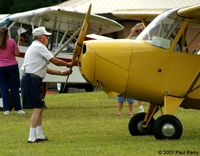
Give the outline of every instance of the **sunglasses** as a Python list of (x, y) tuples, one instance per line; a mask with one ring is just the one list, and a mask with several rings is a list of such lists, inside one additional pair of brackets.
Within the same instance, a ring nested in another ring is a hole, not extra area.
[(49, 36), (45, 35), (42, 36), (44, 36), (49, 39)]

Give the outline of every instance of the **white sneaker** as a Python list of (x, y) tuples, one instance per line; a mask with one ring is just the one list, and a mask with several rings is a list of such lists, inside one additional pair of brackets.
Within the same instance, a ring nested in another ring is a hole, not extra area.
[(139, 106), (138, 113), (144, 112), (144, 110), (143, 106)]
[(15, 112), (20, 115), (22, 115), (26, 113), (22, 110), (19, 110)]
[(5, 115), (9, 115), (10, 113), (10, 111), (4, 111), (3, 115), (4, 114)]

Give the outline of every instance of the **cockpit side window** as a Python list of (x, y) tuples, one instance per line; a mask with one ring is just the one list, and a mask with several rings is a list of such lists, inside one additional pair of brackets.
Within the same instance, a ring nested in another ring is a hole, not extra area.
[(192, 53), (192, 54), (196, 54), (200, 49), (200, 28), (199, 30), (200, 26), (200, 21), (196, 21), (192, 20), (191, 21), (188, 25), (187, 32), (186, 30), (185, 37), (185, 44), (186, 42), (185, 48), (185, 52)]

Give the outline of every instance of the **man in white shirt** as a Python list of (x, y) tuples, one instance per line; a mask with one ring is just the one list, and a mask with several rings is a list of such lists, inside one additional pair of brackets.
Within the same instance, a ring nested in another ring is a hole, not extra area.
[(42, 117), (44, 108), (44, 104), (42, 100), (42, 81), (45, 77), (47, 73), (55, 75), (61, 75), (65, 76), (71, 74), (71, 70), (60, 71), (47, 68), (47, 64), (49, 61), (54, 64), (58, 66), (64, 66), (71, 67), (72, 65), (71, 61), (70, 63), (61, 60), (54, 57), (51, 52), (47, 49), (46, 45), (48, 44), (48, 38), (51, 34), (52, 33), (47, 32), (45, 28), (46, 27), (39, 27), (34, 29), (32, 33), (34, 40), (28, 49), (25, 55), (24, 62), (22, 66), (22, 69), (24, 73), (21, 83), (22, 95), (22, 99), (23, 107), (29, 109), (33, 109), (33, 112), (30, 121), (30, 129), (29, 134), (28, 143), (33, 143), (41, 141), (45, 141), (49, 140), (44, 136), (42, 129)]

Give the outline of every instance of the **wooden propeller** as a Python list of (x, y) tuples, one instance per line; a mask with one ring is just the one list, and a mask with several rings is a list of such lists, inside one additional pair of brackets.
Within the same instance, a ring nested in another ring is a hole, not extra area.
[[(89, 19), (91, 11), (91, 9), (92, 5), (90, 3), (90, 5), (84, 19), (79, 35), (77, 40), (75, 46), (74, 54), (72, 58), (72, 64), (74, 65), (77, 60), (78, 60), (81, 53), (83, 42), (85, 39), (89, 26)], [(64, 86), (63, 88), (63, 92), (65, 90), (66, 84), (69, 78), (69, 75), (68, 75)], [(70, 70), (72, 70), (73, 66), (72, 67), (71, 65)]]

